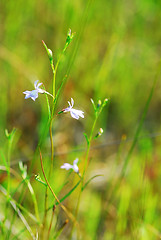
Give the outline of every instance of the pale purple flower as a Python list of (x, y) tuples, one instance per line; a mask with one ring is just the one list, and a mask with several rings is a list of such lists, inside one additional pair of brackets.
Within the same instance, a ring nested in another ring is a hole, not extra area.
[(70, 112), (70, 113), (73, 118), (78, 120), (80, 116), (81, 117), (84, 118), (84, 112), (80, 110), (73, 109), (74, 101), (72, 97), (71, 100), (71, 104), (68, 100), (69, 107), (66, 108), (62, 111), (65, 112)]
[(42, 83), (38, 83), (38, 80), (36, 80), (34, 84), (35, 90), (22, 92), (26, 95), (25, 98), (26, 99), (31, 98), (34, 102), (36, 99), (37, 97), (38, 99), (38, 93), (43, 93), (47, 92), (39, 87), (43, 84)]
[(64, 163), (61, 167), (62, 169), (66, 169), (67, 170), (72, 169), (77, 173), (79, 173), (79, 169), (77, 165), (78, 161), (78, 158), (77, 158), (73, 161), (73, 165), (72, 165), (68, 163)]

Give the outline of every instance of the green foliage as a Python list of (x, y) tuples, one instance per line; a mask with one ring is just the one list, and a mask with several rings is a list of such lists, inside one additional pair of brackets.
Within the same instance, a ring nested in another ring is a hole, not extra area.
[[(161, 175), (160, 126), (160, 60), (161, 18), (161, 1), (157, 0), (111, 1), (103, 0), (99, 1), (35, 0), (23, 1), (9, 1), (1, 0), (0, 5), (1, 34), (0, 55), (1, 77), (0, 128), (0, 239), (53, 239), (66, 239), (79, 238), (79, 234), (85, 240), (97, 239), (108, 240), (119, 239), (153, 240), (161, 238), (160, 189)], [(24, 100), (23, 91), (29, 88), (36, 79), (44, 83), (45, 88), (53, 94), (52, 99), (45, 94), (35, 102)], [(77, 100), (78, 105), (85, 113), (85, 119), (78, 121), (72, 120), (62, 111), (71, 97)], [(79, 167), (80, 175), (71, 172), (67, 173), (59, 167), (65, 162), (72, 162), (78, 156), (80, 161)], [(38, 147), (41, 148), (45, 174), (48, 180), (48, 185), (42, 172)], [(46, 219), (44, 220), (45, 194), (48, 194)], [(45, 220), (46, 224), (43, 237), (41, 226)], [(55, 199), (53, 192), (58, 198), (59, 202)], [(78, 223), (74, 221), (73, 216), (77, 219)]]

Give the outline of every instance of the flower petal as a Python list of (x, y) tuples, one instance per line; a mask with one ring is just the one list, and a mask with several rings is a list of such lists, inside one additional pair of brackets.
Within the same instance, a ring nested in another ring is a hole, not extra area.
[(76, 119), (80, 119), (78, 118), (80, 117), (84, 118), (84, 112), (80, 110), (72, 109), (71, 108), (71, 112), (76, 116), (77, 116), (77, 118), (75, 117)]
[(77, 158), (73, 161), (73, 165), (77, 164), (79, 159)]
[(75, 109), (71, 109), (70, 113), (73, 118), (78, 120), (79, 119), (79, 115), (74, 111), (73, 110)]
[(43, 83), (38, 83), (36, 88), (39, 88), (42, 84)]
[(67, 108), (72, 108), (71, 104), (68, 100), (69, 107)]
[(84, 118), (84, 112), (80, 110), (77, 110), (77, 114), (81, 117)]
[(31, 99), (35, 101), (36, 98), (38, 98), (38, 90), (34, 90), (30, 91), (26, 91), (22, 93), (26, 94), (25, 99), (31, 98)]
[(36, 80), (34, 83), (35, 90), (37, 88), (37, 84), (39, 81), (40, 80)]
[(70, 169), (74, 167), (72, 165), (68, 163), (64, 163), (61, 167), (63, 169), (69, 170)]
[(73, 107), (74, 103), (74, 101), (72, 97), (71, 99), (71, 107)]
[(79, 169), (77, 165), (75, 165), (77, 164), (73, 165), (73, 169), (77, 174), (79, 171)]
[(68, 107), (64, 109), (63, 112), (68, 112), (72, 110), (70, 109), (72, 108)]

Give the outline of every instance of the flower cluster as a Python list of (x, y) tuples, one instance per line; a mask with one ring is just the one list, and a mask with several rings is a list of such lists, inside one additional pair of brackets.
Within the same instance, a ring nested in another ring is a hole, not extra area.
[[(52, 95), (40, 87), (43, 83), (38, 83), (38, 79), (34, 84), (35, 89), (31, 91), (24, 91), (23, 94), (25, 94), (25, 99), (31, 98), (34, 102), (38, 97), (38, 93), (42, 93), (41, 94), (45, 93), (53, 97)], [(77, 120), (80, 118), (78, 117), (84, 118), (84, 112), (80, 110), (78, 110), (73, 108), (74, 104), (74, 102), (73, 98), (71, 98), (71, 102), (68, 101), (69, 106), (58, 113), (63, 113), (61, 112), (67, 113), (65, 112), (70, 112), (72, 118), (76, 119)], [(79, 173), (79, 169), (77, 165), (78, 161), (78, 158), (77, 158), (73, 161), (73, 165), (72, 165), (68, 163), (64, 163), (61, 167), (63, 169), (70, 170), (68, 169), (72, 169), (75, 171), (73, 172)]]
[[(23, 92), (23, 94), (27, 95), (25, 97), (25, 99), (31, 98), (34, 102), (38, 97), (38, 93), (42, 93), (41, 94), (45, 93), (53, 97), (52, 95), (43, 89), (39, 87), (43, 84), (42, 83), (38, 83), (38, 79), (37, 81), (35, 81), (34, 85), (35, 89), (31, 91), (27, 91), (29, 90)], [(79, 117), (85, 118), (84, 117), (84, 112), (80, 110), (77, 110), (73, 108), (74, 104), (74, 101), (72, 97), (71, 99), (71, 103), (68, 101), (69, 106), (61, 111), (60, 113), (62, 112), (66, 113), (64, 112), (70, 112), (72, 118), (77, 119), (78, 121)]]

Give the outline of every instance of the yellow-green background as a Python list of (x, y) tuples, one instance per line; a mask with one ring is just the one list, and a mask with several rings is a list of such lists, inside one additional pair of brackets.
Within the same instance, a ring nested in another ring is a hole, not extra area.
[[(132, 239), (159, 239), (159, 232), (161, 232), (161, 220), (160, 213), (161, 206), (159, 198), (160, 194), (161, 168), (160, 134), (161, 106), (161, 85), (159, 76), (140, 135), (145, 137), (139, 139), (130, 160), (129, 166), (124, 181), (120, 182), (119, 189), (108, 207), (109, 192), (113, 183), (117, 179), (139, 123), (159, 66), (161, 47), (161, 2), (157, 0), (136, 0), (132, 1), (126, 0), (94, 0), (89, 1), (77, 0), (73, 1), (69, 0), (54, 1), (50, 0), (29, 0), (25, 1), (19, 0), (0, 0), (0, 149), (6, 149), (6, 140), (4, 132), (6, 127), (10, 132), (14, 126), (19, 129), (20, 136), (12, 154), (13, 167), (19, 171), (17, 166), (18, 160), (24, 160), (30, 166), (38, 141), (47, 118), (47, 111), (45, 96), (40, 96), (34, 103), (31, 99), (24, 100), (23, 90), (32, 90), (34, 81), (38, 79), (43, 82), (47, 90), (51, 93), (52, 85), (52, 73), (47, 55), (41, 41), (44, 40), (47, 45), (53, 52), (54, 60), (56, 60), (64, 46), (67, 32), (70, 27), (76, 36), (63, 57), (58, 70), (56, 86), (57, 90), (65, 74), (69, 74), (67, 81), (61, 92), (57, 107), (57, 112), (67, 106), (67, 102), (72, 96), (75, 101), (75, 107), (85, 112), (85, 120), (76, 121), (66, 114), (59, 115), (54, 122), (54, 142), (57, 155), (55, 161), (56, 170), (53, 174), (53, 186), (58, 191), (67, 173), (59, 168), (66, 161), (71, 163), (78, 155), (82, 165), (85, 155), (84, 149), (86, 146), (84, 132), (90, 133), (93, 114), (90, 98), (97, 102), (99, 99), (110, 98), (110, 102), (100, 116), (95, 132), (102, 126), (104, 133), (98, 141), (94, 142), (92, 146), (100, 146), (95, 150), (91, 150), (91, 162), (88, 173), (89, 177), (95, 174), (104, 174), (89, 184), (82, 197), (80, 212), (80, 221), (82, 236), (86, 239), (117, 239), (121, 240)], [(40, 205), (40, 212), (43, 211), (44, 192), (43, 187), (32, 178), (33, 185)], [(46, 168), (50, 159), (50, 143), (47, 135), (42, 150), (46, 157)], [(65, 204), (73, 211), (77, 200), (78, 192), (76, 191)], [(38, 155), (33, 170), (33, 174), (41, 173)], [(114, 141), (121, 140), (123, 135), (129, 140), (120, 146)], [(30, 208), (30, 195), (24, 203), (26, 208)], [(68, 188), (71, 189), (74, 173)], [(5, 185), (5, 178), (1, 184)], [(113, 141), (115, 144), (107, 145)], [(75, 149), (82, 150), (77, 153)], [(66, 239), (62, 233), (62, 239)]]

